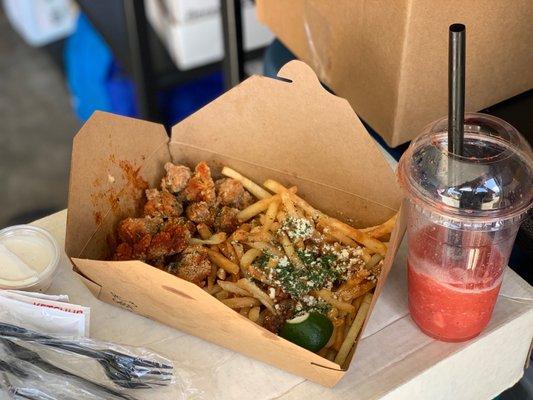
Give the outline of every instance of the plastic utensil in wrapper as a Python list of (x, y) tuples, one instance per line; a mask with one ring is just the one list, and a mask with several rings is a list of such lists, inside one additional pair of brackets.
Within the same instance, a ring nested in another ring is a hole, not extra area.
[(488, 115), (473, 113), (465, 115), (463, 150), (461, 156), (448, 152), (448, 125), (446, 117), (427, 127), (418, 138), (414, 140), (400, 161), (398, 171), (400, 183), (408, 198), (408, 266), (409, 306), (412, 318), (424, 333), (440, 340), (451, 341), (463, 341), (477, 336), (488, 323), (502, 282), (503, 274), (518, 228), (533, 202), (533, 158), (530, 146), (511, 125), (502, 120)]
[(0, 289), (13, 289), (37, 291), (45, 291), (49, 287), (58, 264), (60, 255), (58, 246), (54, 238), (44, 229), (29, 225), (16, 225), (0, 230)]

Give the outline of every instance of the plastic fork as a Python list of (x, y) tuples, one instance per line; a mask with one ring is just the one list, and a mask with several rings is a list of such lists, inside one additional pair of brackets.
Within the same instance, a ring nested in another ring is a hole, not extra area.
[(109, 349), (97, 350), (71, 341), (67, 341), (56, 338), (13, 325), (5, 323), (0, 323), (0, 336), (15, 338), (26, 341), (35, 342), (44, 345), (60, 349), (80, 355), (92, 358), (99, 362), (108, 378), (116, 384), (122, 387), (132, 389), (138, 389), (151, 388), (155, 386), (166, 386), (172, 382), (173, 372), (173, 366), (132, 356)]

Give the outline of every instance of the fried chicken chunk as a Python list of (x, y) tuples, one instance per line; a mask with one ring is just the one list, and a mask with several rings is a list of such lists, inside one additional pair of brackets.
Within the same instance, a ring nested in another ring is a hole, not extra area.
[(167, 218), (179, 217), (183, 211), (183, 207), (173, 194), (165, 190), (160, 191), (156, 189), (147, 189), (145, 193), (148, 200), (144, 207), (144, 211), (145, 215), (149, 216)]
[(216, 183), (217, 201), (218, 204), (234, 207), (240, 209), (242, 209), (253, 203), (253, 198), (244, 188), (241, 182), (231, 178), (219, 179)]
[(272, 332), (277, 334), (287, 319), (293, 318), (295, 301), (291, 299), (286, 299), (279, 302), (277, 306), (278, 310), (278, 314), (276, 316), (267, 310), (265, 313), (263, 326), (268, 330)]
[(150, 243), (145, 247), (144, 252), (145, 256), (144, 259), (151, 260), (173, 255), (182, 252), (188, 245), (191, 235), (186, 221), (180, 218), (180, 219), (169, 220), (161, 230), (152, 237)]
[(235, 208), (224, 206), (216, 213), (214, 225), (217, 231), (223, 231), (227, 233), (230, 233), (237, 229), (239, 222), (237, 218), (237, 213), (238, 215), (239, 210)]
[(192, 177), (188, 182), (183, 191), (186, 200), (194, 202), (205, 202), (209, 205), (214, 204), (216, 199), (215, 186), (211, 176), (210, 168), (208, 166), (204, 161), (196, 165), (195, 172)]
[(163, 222), (161, 218), (157, 218), (146, 217), (144, 218), (126, 218), (120, 222), (117, 230), (118, 236), (121, 241), (129, 244), (133, 244), (141, 240), (145, 235), (154, 235), (159, 229)]
[(161, 219), (151, 218), (128, 218), (119, 224), (119, 238), (124, 241), (117, 246), (113, 259), (118, 261), (135, 259), (151, 261), (176, 254), (184, 250), (187, 246), (191, 235), (187, 221), (181, 218), (170, 220), (164, 224)]
[(198, 202), (196, 203), (191, 203), (186, 209), (186, 217), (190, 220), (197, 224), (203, 223), (209, 226), (212, 226), (214, 222), (214, 215), (213, 211), (206, 202)]
[(237, 206), (240, 202), (243, 196), (245, 191), (242, 183), (234, 179), (230, 178), (225, 178), (217, 181), (215, 187), (216, 185), (217, 199), (218, 203), (229, 206)]
[(207, 255), (206, 249), (198, 245), (194, 245), (186, 248), (176, 265), (176, 275), (181, 278), (196, 284), (198, 284), (209, 276), (211, 271), (212, 265)]
[(178, 193), (184, 189), (192, 174), (190, 169), (188, 167), (181, 165), (176, 165), (168, 161), (164, 166), (166, 172), (166, 176), (161, 180), (161, 186), (162, 190), (166, 190), (172, 193)]

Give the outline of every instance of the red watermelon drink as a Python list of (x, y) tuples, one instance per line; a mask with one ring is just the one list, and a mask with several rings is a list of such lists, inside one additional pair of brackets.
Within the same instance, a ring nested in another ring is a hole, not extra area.
[(400, 183), (407, 195), (408, 274), (408, 294), (411, 317), (423, 332), (439, 340), (448, 341), (464, 341), (477, 336), (488, 324), (498, 296), (507, 262), (519, 225), (533, 201), (533, 161), (530, 147), (514, 128), (502, 120), (484, 114), (467, 114), (465, 118), (464, 153), (460, 157), (447, 151), (447, 119), (442, 119), (431, 125), (413, 142), (400, 161), (398, 172)]

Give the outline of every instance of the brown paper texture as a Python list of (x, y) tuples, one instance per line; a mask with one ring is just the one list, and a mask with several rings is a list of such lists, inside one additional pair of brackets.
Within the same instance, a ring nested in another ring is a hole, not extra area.
[[(116, 224), (127, 215), (135, 215), (146, 184), (155, 186), (163, 173), (163, 163), (170, 160), (191, 165), (205, 159), (217, 173), (222, 165), (228, 165), (259, 183), (270, 177), (299, 187), (299, 193), (315, 207), (359, 227), (382, 223), (400, 208), (401, 197), (393, 171), (346, 101), (330, 94), (322, 88), (312, 70), (302, 62), (292, 61), (279, 72), (284, 81), (253, 76), (174, 127), (170, 142), (160, 125), (99, 112), (95, 113), (75, 137), (73, 150), (66, 243), (66, 251), (84, 282), (98, 298), (296, 374), (326, 386), (333, 386), (344, 374), (344, 368), (269, 332), (224, 305), (197, 286), (138, 261), (116, 262), (102, 261), (109, 253)], [(391, 265), (403, 232), (402, 224), (398, 224), (393, 233), (373, 304), (377, 297)]]
[(257, 0), (258, 18), (300, 59), (312, 66), (322, 81), (337, 94), (347, 99), (358, 115), (364, 120), (393, 147), (410, 140), (420, 133), (423, 127), (447, 113), (447, 96), (448, 26), (457, 21), (467, 26), (466, 66), (466, 109), (472, 111), (480, 110), (533, 88), (533, 35), (530, 25), (533, 18), (533, 2), (526, 0), (451, 0), (443, 2), (424, 0), (358, 0), (348, 1), (294, 0), (289, 2), (281, 0)]

